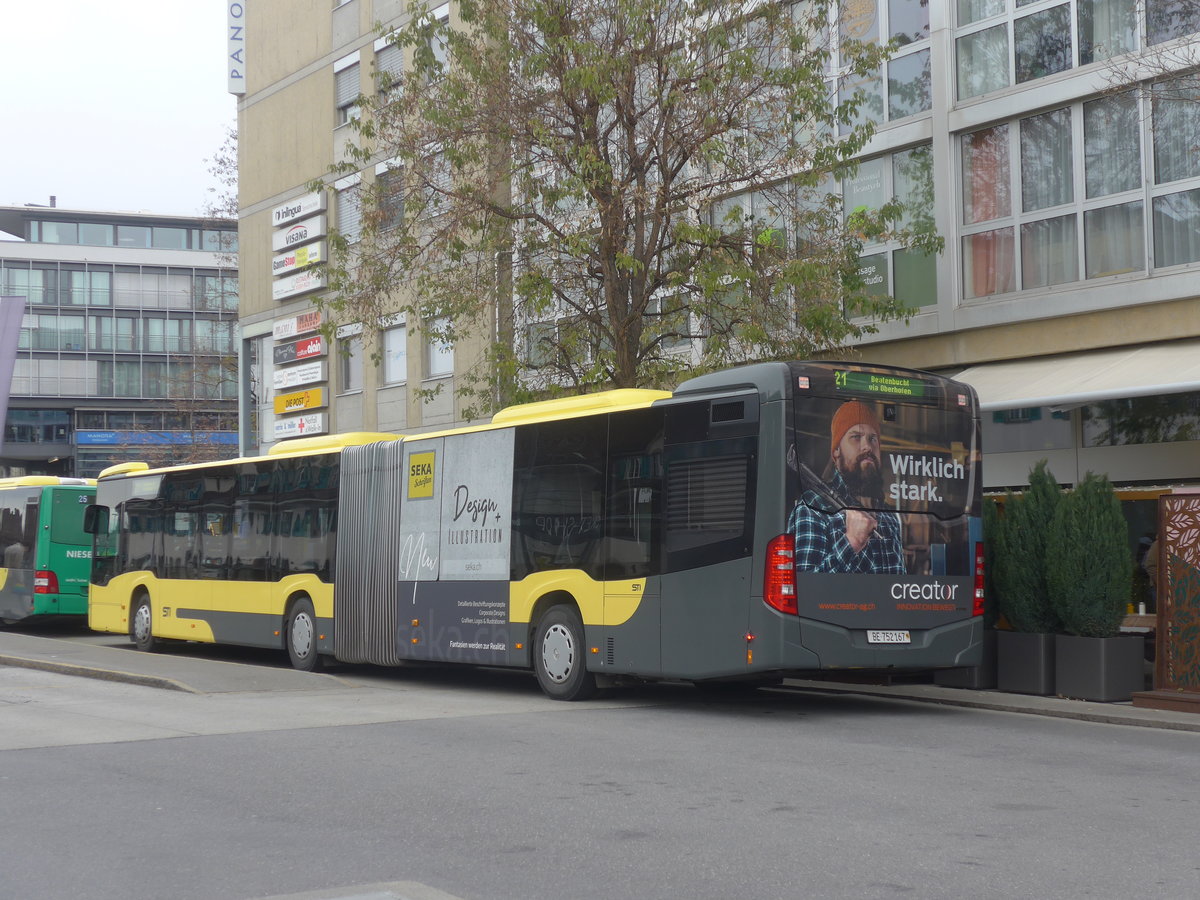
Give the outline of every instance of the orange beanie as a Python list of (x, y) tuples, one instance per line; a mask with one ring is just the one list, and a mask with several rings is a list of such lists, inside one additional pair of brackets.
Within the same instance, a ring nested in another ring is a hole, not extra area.
[(858, 424), (870, 424), (878, 433), (880, 429), (879, 420), (872, 406), (862, 401), (855, 400), (845, 402), (834, 415), (831, 422), (831, 454), (835, 451), (848, 430)]

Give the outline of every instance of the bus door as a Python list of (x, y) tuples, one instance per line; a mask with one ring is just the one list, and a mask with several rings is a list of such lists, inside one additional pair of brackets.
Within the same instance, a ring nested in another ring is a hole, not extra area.
[(660, 409), (630, 411), (610, 418), (608, 473), (605, 489), (603, 569), (604, 595), (603, 624), (603, 672), (656, 674), (661, 671), (660, 608), (663, 483), (662, 478), (662, 439), (664, 414)]
[(214, 567), (212, 548), (208, 539), (211, 524), (204, 508), (205, 478), (194, 471), (165, 475), (162, 483), (161, 524), (161, 552), (158, 557), (157, 575), (159, 580), (171, 582), (161, 591), (150, 588), (154, 635), (167, 638), (213, 641), (213, 636), (208, 621), (212, 598), (212, 577), (219, 577)]

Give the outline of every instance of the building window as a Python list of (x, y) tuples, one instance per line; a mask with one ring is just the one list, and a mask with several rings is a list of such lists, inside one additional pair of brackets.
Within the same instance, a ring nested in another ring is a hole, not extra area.
[(1147, 43), (1152, 45), (1176, 39), (1200, 31), (1200, 6), (1192, 0), (1146, 0)]
[[(1138, 0), (1069, 0), (1065, 2), (1040, 2), (1041, 9), (1027, 10), (1036, 0), (958, 0), (956, 46), (957, 96), (961, 100), (1097, 62), (1138, 49), (1139, 42)], [(1145, 0), (1145, 46), (1182, 38), (1200, 31), (1200, 6), (1193, 0)]]
[(381, 171), (377, 171), (375, 185), (376, 195), (380, 216), (380, 230), (392, 229), (402, 224), (404, 217), (404, 201), (403, 170), (398, 168), (385, 168)]
[(1080, 65), (1085, 65), (1137, 49), (1137, 15), (1136, 0), (1077, 0), (1077, 17)]
[(1018, 18), (1014, 21), (1015, 73), (1017, 83), (1026, 82), (1068, 69), (1073, 66), (1073, 58), (1069, 4), (1063, 4)]
[(45, 243), (68, 244), (78, 244), (78, 227), (76, 223), (70, 222), (43, 221), (33, 223), (34, 240)]
[(117, 225), (117, 246), (143, 249), (151, 247), (152, 235), (151, 228), (143, 226)]
[(842, 133), (866, 121), (882, 122), (895, 120), (931, 110), (930, 28), (928, 3), (917, 0), (880, 0), (869, 3), (844, 4), (838, 27), (839, 37), (843, 40), (879, 42), (882, 37), (896, 42), (897, 47), (886, 67), (886, 73), (876, 71), (863, 75), (850, 72), (836, 60), (838, 101), (844, 104), (861, 91), (862, 102), (851, 122), (840, 126)]
[(180, 227), (163, 227), (157, 226), (152, 228), (152, 243), (154, 248), (161, 249), (189, 249), (189, 236), (188, 229)]
[(401, 383), (407, 381), (407, 334), (406, 325), (402, 323), (389, 327), (383, 331), (383, 374), (384, 382), (388, 384)]
[(1085, 187), (1088, 199), (1139, 189), (1142, 185), (1141, 128), (1137, 99), (1131, 92), (1086, 102), (1083, 106)]
[(338, 344), (339, 385), (341, 394), (363, 390), (363, 358), (362, 337), (360, 333), (339, 337)]
[(382, 92), (397, 85), (401, 77), (403, 68), (403, 52), (400, 46), (394, 43), (377, 46), (375, 62), (377, 91)]
[(1119, 446), (1189, 441), (1200, 439), (1200, 393), (1189, 392), (1148, 397), (1111, 400), (1082, 407), (1083, 447)]
[(444, 377), (453, 374), (454, 368), (454, 346), (443, 337), (445, 331), (449, 326), (449, 320), (445, 318), (438, 318), (428, 322), (426, 329), (425, 345), (426, 349), (426, 375), (430, 378)]
[(524, 330), (525, 358), (527, 364), (535, 370), (549, 365), (555, 358), (557, 330), (554, 322), (537, 322), (527, 325)]
[(339, 126), (359, 117), (360, 111), (356, 101), (360, 93), (360, 78), (357, 52), (334, 63), (335, 95), (335, 105), (336, 111), (335, 124)]
[(336, 217), (336, 225), (339, 232), (348, 242), (357, 242), (361, 235), (361, 198), (359, 185), (354, 183), (337, 190), (335, 199)]
[(432, 15), (436, 23), (437, 33), (430, 38), (430, 49), (438, 69), (438, 74), (446, 69), (448, 65), (449, 48), (442, 35), (449, 25), (449, 4), (444, 4), (434, 10)]
[[(930, 145), (919, 146), (887, 156), (862, 161), (854, 175), (843, 180), (843, 203), (846, 216), (860, 208), (877, 210), (893, 198), (902, 204), (902, 214), (898, 224), (902, 228), (928, 230), (933, 228), (933, 188), (932, 149)], [(911, 310), (936, 305), (936, 260), (932, 255), (904, 248), (894, 241), (875, 241), (863, 248), (867, 251), (859, 260), (859, 275), (868, 294), (894, 297)]]
[(1196, 151), (1200, 142), (1200, 104), (1196, 103), (1200, 87), (1200, 78), (1193, 76), (1155, 83), (1151, 88), (1152, 102), (1154, 161), (1154, 182), (1160, 184), (1200, 176), (1200, 154)]
[(986, 28), (961, 37), (956, 40), (956, 52), (958, 95), (959, 99), (967, 99), (1007, 87), (1010, 82), (1008, 52), (1008, 33), (1005, 25)]
[[(1106, 96), (975, 131), (961, 137), (963, 294), (966, 299), (1116, 275), (1200, 262), (1200, 157), (1194, 150), (1200, 142), (1200, 113), (1193, 99), (1200, 90), (1200, 79), (1190, 76), (1154, 83), (1148, 104), (1131, 92)], [(1152, 136), (1152, 146), (1143, 153), (1143, 135)], [(1153, 257), (1148, 261), (1145, 247), (1153, 247)]]
[(1156, 266), (1163, 267), (1193, 262), (1200, 260), (1200, 188), (1154, 198), (1153, 204), (1154, 246), (1154, 261)]

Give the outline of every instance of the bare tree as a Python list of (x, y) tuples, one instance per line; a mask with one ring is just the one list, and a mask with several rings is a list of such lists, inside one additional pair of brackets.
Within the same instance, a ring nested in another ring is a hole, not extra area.
[(408, 62), (402, 70), (385, 64), (350, 122), (358, 137), (331, 175), (384, 169), (361, 187), (362, 231), (355, 242), (335, 234), (328, 295), (317, 300), (338, 320), (371, 323), (401, 312), (443, 341), (485, 332), (495, 339), (464, 388), (486, 407), (550, 390), (670, 385), (683, 373), (755, 359), (802, 357), (837, 348), (904, 312), (894, 299), (867, 291), (858, 260), (864, 240), (887, 237), (932, 253), (941, 248), (928, 216), (903, 214), (896, 201), (877, 209), (843, 210), (835, 179), (848, 173), (874, 130), (866, 93), (838, 104), (835, 74), (852, 81), (877, 71), (890, 48), (846, 39), (832, 46), (830, 0), (794, 4), (748, 0), (460, 0), (454, 22), (420, 9), (388, 38)]

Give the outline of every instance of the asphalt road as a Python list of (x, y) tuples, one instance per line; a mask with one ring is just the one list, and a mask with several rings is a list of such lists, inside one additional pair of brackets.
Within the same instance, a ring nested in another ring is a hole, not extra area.
[(250, 898), (297, 894), (364, 900), (539, 900), (543, 898), (1039, 898), (1200, 896), (1200, 863), (1194, 854), (1200, 735), (849, 695), (778, 691), (715, 699), (682, 685), (652, 686), (583, 705), (546, 701), (528, 675), (467, 669), (338, 672), (336, 684), (315, 689), (193, 694), (0, 666), (0, 900), (85, 897), (94, 900)]

